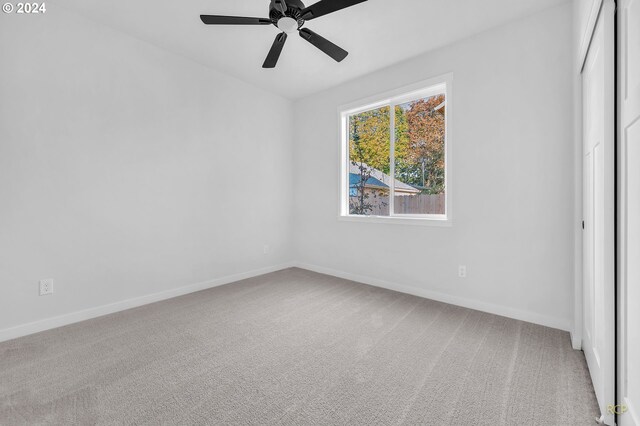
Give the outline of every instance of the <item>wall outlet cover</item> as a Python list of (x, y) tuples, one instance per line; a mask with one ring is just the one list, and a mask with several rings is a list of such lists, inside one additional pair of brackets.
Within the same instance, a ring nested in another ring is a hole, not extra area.
[(467, 267), (464, 265), (460, 265), (458, 270), (458, 274), (460, 278), (466, 278), (467, 276)]
[(39, 287), (40, 293), (38, 293), (42, 296), (43, 295), (48, 295), (53, 294), (53, 288), (54, 280), (52, 279), (42, 279), (44, 280), (40, 280)]

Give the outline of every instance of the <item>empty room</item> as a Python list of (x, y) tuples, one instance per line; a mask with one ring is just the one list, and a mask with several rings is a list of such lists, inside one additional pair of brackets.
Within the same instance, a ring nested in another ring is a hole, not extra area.
[(2, 0), (0, 18), (0, 425), (449, 425), (640, 426), (640, 0), (291, 0), (195, 1)]

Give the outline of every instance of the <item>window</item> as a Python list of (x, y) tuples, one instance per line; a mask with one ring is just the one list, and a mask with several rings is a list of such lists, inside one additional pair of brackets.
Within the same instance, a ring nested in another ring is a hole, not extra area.
[(396, 221), (413, 221), (449, 223), (451, 218), (449, 177), (450, 173), (449, 147), (451, 140), (449, 121), (451, 117), (451, 75), (389, 94), (341, 108), (342, 138), (342, 161), (341, 216), (345, 218), (370, 220), (377, 219)]

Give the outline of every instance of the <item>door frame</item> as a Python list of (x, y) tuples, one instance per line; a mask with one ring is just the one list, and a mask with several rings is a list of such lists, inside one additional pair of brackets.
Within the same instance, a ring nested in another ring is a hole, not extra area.
[[(625, 135), (627, 129), (639, 122), (640, 99), (626, 96), (627, 90), (627, 76), (628, 46), (625, 31), (628, 35), (628, 21), (624, 15), (632, 0), (617, 0), (620, 5), (617, 21), (616, 39), (617, 43), (616, 49), (617, 55), (616, 61), (617, 95), (617, 120), (616, 124), (617, 138), (617, 169), (618, 242), (617, 247), (618, 253), (617, 266), (618, 270), (617, 319), (616, 354), (617, 359), (616, 372), (616, 398), (621, 410), (616, 410), (618, 424), (640, 426), (640, 406), (633, 406), (627, 398), (628, 375), (627, 368), (628, 357), (627, 348), (627, 296), (628, 277), (627, 273), (628, 239), (628, 196), (629, 192), (628, 181), (628, 147)], [(638, 7), (637, 0), (633, 0)]]

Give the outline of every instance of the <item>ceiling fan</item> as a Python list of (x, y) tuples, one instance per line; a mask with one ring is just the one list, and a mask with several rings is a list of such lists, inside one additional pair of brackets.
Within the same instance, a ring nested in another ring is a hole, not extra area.
[(264, 63), (262, 68), (275, 68), (288, 35), (297, 31), (301, 37), (338, 62), (342, 61), (347, 56), (348, 52), (307, 28), (302, 28), (305, 22), (337, 11), (363, 2), (368, 0), (321, 0), (306, 8), (301, 0), (271, 0), (269, 11), (269, 18), (239, 17), (234, 16), (200, 15), (202, 22), (208, 25), (273, 25), (283, 32), (277, 35)]

